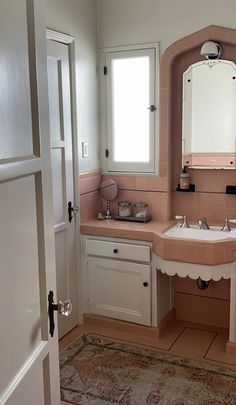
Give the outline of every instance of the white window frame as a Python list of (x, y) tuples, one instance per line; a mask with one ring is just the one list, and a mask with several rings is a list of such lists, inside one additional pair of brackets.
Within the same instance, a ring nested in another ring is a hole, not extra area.
[[(159, 43), (150, 43), (148, 44), (144, 44), (101, 49), (99, 55), (99, 62), (100, 68), (99, 72), (100, 76), (100, 119), (101, 141), (101, 162), (103, 174), (109, 173), (114, 175), (122, 173), (133, 174), (157, 174), (158, 160), (158, 144), (159, 136), (158, 132), (159, 124), (159, 109), (157, 103), (158, 98), (159, 58)], [(150, 159), (149, 163), (135, 162), (115, 162), (113, 158), (112, 141), (112, 127), (111, 106), (112, 100), (109, 98), (111, 93), (109, 88), (111, 79), (108, 72), (108, 74), (104, 74), (104, 67), (110, 68), (106, 62), (110, 62), (113, 56), (122, 57), (134, 54), (134, 51), (140, 55), (144, 54), (149, 56), (153, 53), (153, 70), (150, 75), (153, 75), (153, 84), (150, 83), (153, 102), (149, 103), (155, 105), (156, 109), (155, 112), (150, 112), (150, 131), (152, 134), (150, 137)], [(108, 150), (108, 157), (106, 157), (106, 150)]]

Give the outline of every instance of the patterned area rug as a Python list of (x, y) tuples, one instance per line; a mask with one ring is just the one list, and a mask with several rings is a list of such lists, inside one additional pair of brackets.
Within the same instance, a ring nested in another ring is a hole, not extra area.
[(218, 405), (236, 405), (236, 371), (229, 369), (201, 363), (147, 349), (138, 348), (119, 343), (112, 342), (105, 338), (88, 334), (80, 338), (60, 355), (61, 379), (61, 399), (76, 405), (109, 405), (113, 404), (132, 405)]

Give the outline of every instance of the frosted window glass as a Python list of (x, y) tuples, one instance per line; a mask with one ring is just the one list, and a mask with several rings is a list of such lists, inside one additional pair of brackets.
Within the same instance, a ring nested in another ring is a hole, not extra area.
[(113, 104), (112, 108), (113, 112), (113, 126), (114, 160), (122, 162), (149, 162), (149, 116), (150, 112), (147, 108), (149, 105), (149, 56), (137, 57), (119, 59), (112, 60), (112, 84)]

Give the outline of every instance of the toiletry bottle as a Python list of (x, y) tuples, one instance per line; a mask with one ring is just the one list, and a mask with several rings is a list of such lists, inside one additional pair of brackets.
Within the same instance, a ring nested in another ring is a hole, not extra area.
[(183, 171), (180, 176), (180, 189), (184, 190), (188, 190), (189, 189), (190, 181), (190, 176), (188, 172), (187, 171), (187, 166), (184, 166)]

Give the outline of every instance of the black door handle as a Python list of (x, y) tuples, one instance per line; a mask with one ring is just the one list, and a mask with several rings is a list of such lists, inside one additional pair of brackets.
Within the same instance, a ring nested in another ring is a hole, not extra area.
[(72, 203), (70, 200), (68, 203), (68, 218), (69, 222), (71, 222), (73, 218), (73, 208)]
[(54, 304), (53, 295), (53, 291), (50, 291), (48, 295), (48, 306), (49, 324), (49, 330), (51, 337), (53, 337), (55, 328), (54, 315), (54, 311), (56, 310), (57, 312), (58, 308), (58, 305), (56, 304)]
[(68, 218), (69, 222), (71, 222), (73, 218), (73, 216), (75, 216), (79, 211), (79, 207), (77, 206), (73, 206), (71, 201), (69, 201), (68, 204)]
[(54, 304), (53, 295), (53, 291), (49, 291), (48, 298), (48, 304), (49, 324), (49, 329), (51, 337), (53, 337), (55, 328), (54, 315), (54, 311), (58, 311), (58, 313), (63, 315), (68, 316), (71, 314), (72, 310), (72, 305), (70, 299), (68, 299), (63, 302), (59, 301), (59, 303), (58, 304)]

